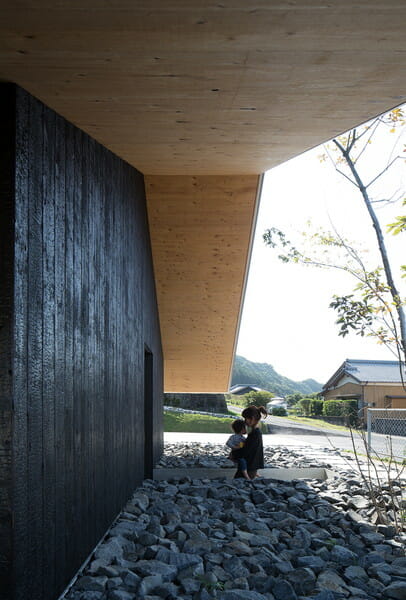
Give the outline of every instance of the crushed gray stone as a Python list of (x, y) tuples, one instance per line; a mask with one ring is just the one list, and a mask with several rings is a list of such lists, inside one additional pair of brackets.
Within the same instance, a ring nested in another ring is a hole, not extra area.
[[(66, 600), (251, 600), (336, 600), (343, 598), (350, 600), (404, 600), (406, 596), (406, 579), (405, 534), (396, 533), (392, 522), (380, 523), (367, 487), (355, 474), (343, 471), (326, 481), (312, 479), (287, 482), (259, 478), (253, 481), (183, 477), (166, 481), (147, 480), (136, 490), (76, 581), (66, 594)], [(184, 467), (219, 466), (226, 458), (226, 451), (220, 446), (197, 444), (177, 446), (177, 456), (167, 456), (174, 448), (168, 446), (160, 466)], [(300, 452), (292, 450), (290, 463), (287, 449), (279, 451), (278, 466), (302, 466)], [(388, 511), (400, 511), (404, 481), (398, 481), (395, 502), (389, 498)]]
[[(195, 442), (181, 443), (165, 443), (164, 454), (156, 467), (161, 468), (229, 468), (233, 465), (228, 458), (229, 450), (223, 445), (219, 444)], [(306, 446), (302, 449), (280, 446), (264, 446), (264, 457), (265, 467), (280, 468), (320, 467), (331, 468), (335, 458), (339, 453), (336, 449), (327, 447), (323, 448), (321, 454), (316, 462), (312, 453), (307, 452)]]

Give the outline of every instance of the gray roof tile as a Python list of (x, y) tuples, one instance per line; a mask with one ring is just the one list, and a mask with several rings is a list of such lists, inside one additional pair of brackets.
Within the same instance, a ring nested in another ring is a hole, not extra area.
[[(323, 388), (325, 389), (334, 385), (344, 376), (347, 375), (351, 376), (358, 381), (364, 383), (400, 383), (399, 361), (382, 361), (364, 360), (346, 359), (340, 367), (328, 381)], [(403, 366), (404, 377), (406, 381), (406, 372)]]

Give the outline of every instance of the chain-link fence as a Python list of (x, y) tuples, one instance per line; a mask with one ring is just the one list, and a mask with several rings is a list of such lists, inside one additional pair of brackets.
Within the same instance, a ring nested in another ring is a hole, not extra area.
[(397, 459), (406, 459), (406, 409), (371, 409), (370, 407), (367, 411), (367, 433), (368, 445), (376, 454), (384, 456), (391, 456)]

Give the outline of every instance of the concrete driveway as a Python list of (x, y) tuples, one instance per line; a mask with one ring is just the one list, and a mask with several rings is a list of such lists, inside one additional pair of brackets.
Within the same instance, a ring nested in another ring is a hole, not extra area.
[[(270, 437), (275, 439), (283, 436), (285, 444), (308, 443), (318, 446), (328, 446), (343, 450), (353, 450), (354, 446), (359, 453), (366, 453), (364, 438), (356, 431), (353, 432), (353, 440), (349, 430), (342, 431), (299, 423), (282, 417), (274, 417), (268, 416), (265, 422), (270, 426)], [(397, 459), (406, 458), (406, 438), (399, 436), (390, 436), (372, 433), (371, 438), (371, 444), (373, 452), (380, 456), (387, 456), (391, 455)]]

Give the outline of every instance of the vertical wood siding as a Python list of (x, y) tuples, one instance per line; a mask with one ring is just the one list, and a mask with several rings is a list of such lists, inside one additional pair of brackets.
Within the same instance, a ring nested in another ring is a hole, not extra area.
[(4, 93), (15, 96), (16, 112), (14, 313), (14, 423), (13, 458), (14, 480), (14, 599), (54, 600), (92, 549), (143, 477), (144, 349), (146, 344), (153, 352), (154, 376), (154, 433), (151, 442), (156, 459), (161, 451), (162, 355), (145, 202), (144, 182), (141, 174), (18, 87), (3, 85)]
[(0, 119), (0, 596), (2, 600), (10, 595), (10, 575), (12, 555), (12, 394), (12, 322), (13, 306), (14, 236), (13, 226), (14, 212), (14, 199), (13, 201), (15, 152), (14, 133), (14, 117), (15, 105), (11, 97), (0, 95), (0, 109), (2, 115), (7, 114), (9, 119)]

